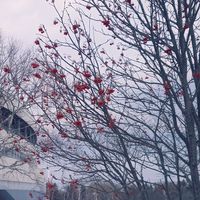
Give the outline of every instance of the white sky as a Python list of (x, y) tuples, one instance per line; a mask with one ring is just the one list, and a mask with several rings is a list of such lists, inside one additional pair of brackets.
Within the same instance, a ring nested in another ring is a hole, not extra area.
[[(12, 37), (15, 39), (19, 40), (26, 46), (32, 45), (37, 35), (35, 34), (39, 32), (37, 30), (40, 25), (40, 24), (44, 24), (48, 26), (52, 25), (56, 15), (52, 7), (45, 1), (47, 0), (0, 0), (0, 30), (4, 37)], [(62, 4), (63, 0), (57, 0), (58, 3)]]
[[(33, 46), (34, 44), (34, 40), (37, 38), (38, 28), (41, 25), (39, 24), (43, 24), (47, 27), (55, 26), (53, 24), (54, 19), (56, 18), (56, 14), (54, 10), (49, 4), (46, 0), (0, 0), (0, 30), (4, 37), (11, 37), (20, 41), (24, 46), (29, 47)], [(56, 3), (60, 5), (64, 4), (63, 3), (63, 0), (57, 0)], [(152, 173), (151, 175), (147, 172), (146, 174), (148, 179), (148, 177), (150, 177), (152, 181)]]

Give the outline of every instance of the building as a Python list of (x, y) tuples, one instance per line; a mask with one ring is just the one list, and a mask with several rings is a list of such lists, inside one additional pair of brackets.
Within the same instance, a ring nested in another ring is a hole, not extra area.
[(37, 136), (31, 123), (31, 117), (23, 110), (19, 109), (15, 111), (11, 109), (4, 105), (0, 107), (0, 200), (26, 200), (31, 199), (36, 200), (40, 200), (44, 198), (46, 187), (45, 182), (45, 177), (43, 173), (38, 167), (36, 160), (37, 154), (35, 150), (37, 142)]

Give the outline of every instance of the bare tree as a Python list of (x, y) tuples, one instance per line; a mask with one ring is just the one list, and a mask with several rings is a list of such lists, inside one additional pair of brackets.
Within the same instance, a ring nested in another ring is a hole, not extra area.
[[(163, 179), (162, 187), (168, 200), (173, 199), (169, 189), (172, 182), (179, 195), (179, 200), (183, 199), (181, 180), (186, 179), (190, 184), (194, 200), (200, 199), (199, 163), (200, 145), (200, 95), (199, 20), (200, 1), (196, 0), (138, 0), (134, 1), (128, 0), (82, 0), (68, 5), (64, 2), (64, 8), (60, 11), (52, 1), (52, 5), (57, 13), (57, 17), (52, 24), (59, 29), (59, 37), (51, 37), (44, 25), (39, 28), (40, 38), (35, 41), (41, 54), (40, 65), (37, 69), (38, 79), (43, 78), (45, 83), (41, 89), (42, 97), (38, 103), (44, 114), (40, 118), (41, 128), (44, 140), (41, 144), (41, 150), (46, 154), (45, 159), (62, 169), (69, 170), (79, 175), (81, 179), (103, 180), (120, 184), (126, 194), (127, 199), (131, 198), (128, 189), (129, 184), (136, 184), (143, 200), (149, 199), (145, 184), (149, 183), (144, 175), (145, 171), (162, 175)], [(79, 181), (72, 180), (75, 185)]]
[[(5, 189), (5, 185), (8, 185), (7, 189), (11, 191), (18, 181), (20, 183), (19, 188), (24, 182), (29, 188), (33, 186), (38, 191), (44, 180), (44, 176), (40, 173), (40, 169), (36, 167), (37, 162), (39, 158), (35, 150), (37, 139), (36, 134), (35, 123), (30, 113), (30, 107), (32, 107), (34, 98), (37, 94), (40, 82), (36, 82), (32, 76), (34, 72), (33, 69), (36, 64), (33, 58), (35, 56), (32, 50), (23, 50), (22, 46), (16, 41), (10, 39), (6, 41), (6, 39), (0, 37), (0, 175), (1, 189)], [(30, 196), (37, 195), (40, 195), (35, 192), (30, 192)]]

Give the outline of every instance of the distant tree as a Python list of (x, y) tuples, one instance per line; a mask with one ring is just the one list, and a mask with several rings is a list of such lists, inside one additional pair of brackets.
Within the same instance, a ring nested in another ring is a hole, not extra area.
[(33, 129), (31, 128), (35, 123), (29, 112), (31, 112), (30, 108), (33, 104), (33, 98), (37, 95), (39, 82), (35, 83), (32, 74), (34, 65), (33, 57), (35, 56), (32, 50), (25, 50), (17, 41), (10, 39), (5, 39), (0, 34), (0, 173), (1, 179), (5, 179), (9, 177), (18, 177), (27, 176), (33, 179), (36, 171), (32, 172), (28, 171), (29, 168), (27, 166), (36, 163), (36, 159), (37, 155), (33, 147), (36, 143), (36, 137)]
[[(86, 180), (102, 180), (116, 184), (120, 184), (123, 189), (127, 199), (131, 199), (128, 189), (129, 185), (136, 184), (142, 200), (149, 199), (146, 187), (147, 179), (142, 172), (157, 173), (162, 176), (164, 181), (162, 189), (168, 200), (174, 199), (170, 191), (171, 183), (179, 196), (179, 200), (183, 200), (181, 180), (185, 179), (189, 183), (193, 196), (193, 200), (200, 200), (199, 160), (200, 150), (200, 64), (199, 43), (199, 14), (200, 4), (199, 0), (179, 0), (175, 1), (167, 0), (110, 0), (82, 0), (68, 5), (65, 1), (63, 10), (59, 10), (53, 1), (52, 5), (57, 13), (57, 17), (53, 23), (59, 30), (59, 36), (52, 36), (44, 26), (39, 27), (40, 37), (35, 42), (41, 54), (41, 58), (38, 62), (39, 67), (36, 68), (35, 77), (45, 81), (41, 89), (42, 95), (37, 104), (43, 111), (41, 118), (41, 129), (46, 138), (41, 149), (45, 154), (44, 158), (54, 165), (66, 170), (73, 172)], [(70, 180), (76, 185), (78, 181)]]

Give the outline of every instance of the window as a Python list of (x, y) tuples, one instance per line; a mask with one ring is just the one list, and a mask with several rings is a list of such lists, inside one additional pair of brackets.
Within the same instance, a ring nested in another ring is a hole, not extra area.
[(36, 135), (34, 131), (29, 125), (29, 124), (25, 122), (25, 121), (15, 114), (14, 114), (9, 110), (3, 107), (1, 108), (0, 109), (0, 118), (2, 129), (3, 127), (6, 131), (10, 131), (15, 134), (19, 135), (23, 137), (27, 140), (33, 144), (36, 144), (37, 139)]

